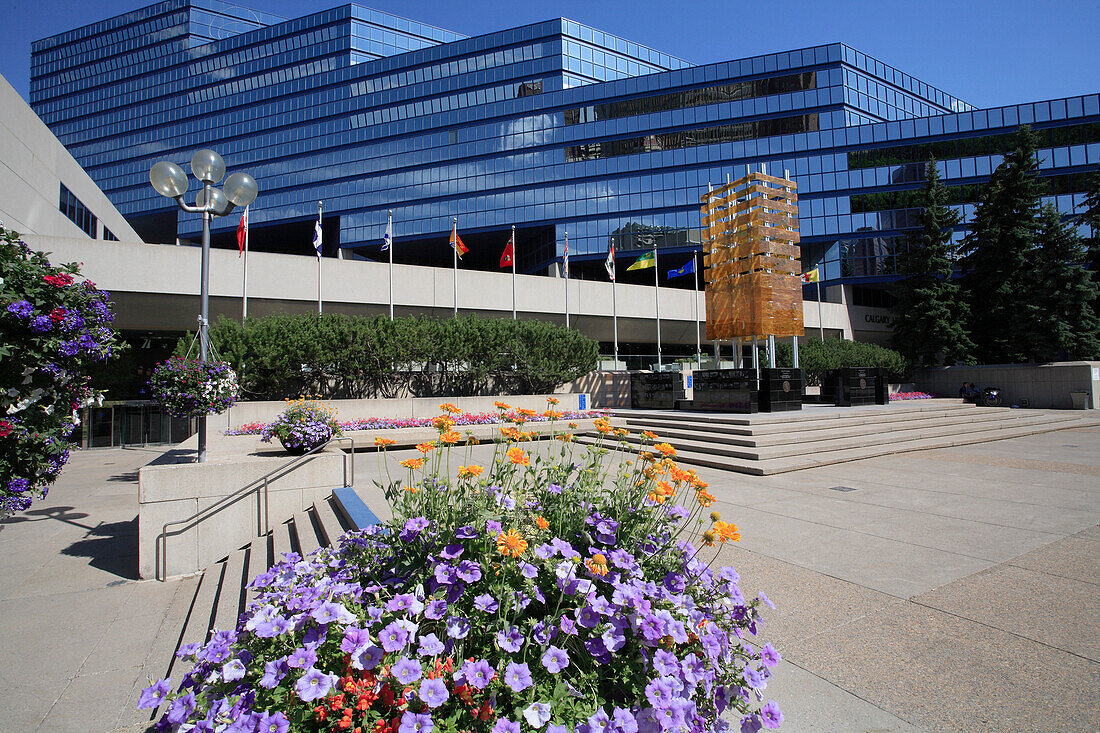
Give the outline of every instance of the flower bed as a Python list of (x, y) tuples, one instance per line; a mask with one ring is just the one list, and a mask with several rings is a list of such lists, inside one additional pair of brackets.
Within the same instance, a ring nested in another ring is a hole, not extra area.
[(342, 435), (342, 430), (335, 418), (336, 410), (328, 407), (322, 402), (305, 398), (294, 400), (287, 400), (288, 408), (273, 422), (264, 426), (260, 432), (262, 442), (269, 442), (276, 437), (288, 452), (295, 454), (305, 453), (335, 437)]
[(934, 395), (922, 392), (916, 391), (912, 392), (903, 392), (893, 393), (889, 396), (891, 401), (916, 400), (929, 399), (933, 399)]
[(171, 415), (183, 418), (196, 417), (218, 413), (230, 408), (238, 400), (239, 390), (237, 376), (228, 363), (220, 361), (203, 361), (174, 356), (157, 365), (149, 384), (154, 398), (160, 402)]
[(235, 730), (405, 733), (519, 733), (522, 729), (561, 733), (634, 733), (726, 731), (731, 717), (746, 730), (778, 727), (783, 718), (776, 704), (761, 695), (780, 656), (768, 643), (756, 648), (745, 637), (758, 632), (764, 596), (744, 598), (733, 567), (713, 568), (717, 545), (741, 538), (736, 527), (707, 510), (714, 498), (694, 472), (676, 467), (673, 447), (660, 443), (636, 456), (622, 439), (627, 432), (599, 419), (600, 444), (582, 448), (563, 435), (535, 455), (516, 445), (496, 444), (489, 466), (461, 465), (453, 479), (440, 469), (468, 449), (451, 447), (452, 417), (437, 418), (440, 440), (420, 446), (422, 457), (403, 461), (403, 478), (382, 485), (394, 518), (384, 525), (345, 534), (336, 548), (325, 548), (304, 559), (294, 553), (250, 583), (259, 592), (234, 629), (217, 631), (206, 645), (188, 644), (178, 654), (196, 662), (175, 693), (166, 679), (143, 691), (140, 707), (166, 706), (161, 726), (234, 723)]
[[(337, 422), (343, 431), (383, 430), (409, 428), (432, 428), (434, 418), (360, 418)], [(531, 411), (526, 415), (514, 410), (495, 413), (472, 413), (464, 412), (454, 415), (455, 424), (459, 426), (476, 425), (492, 425), (513, 422), (517, 420), (529, 422), (544, 422), (551, 419), (544, 414)], [(262, 422), (244, 424), (224, 431), (224, 435), (230, 436), (243, 435), (261, 435), (270, 424)], [(597, 410), (579, 411), (568, 410), (558, 413), (558, 419), (569, 420), (592, 419), (606, 416), (606, 412)]]

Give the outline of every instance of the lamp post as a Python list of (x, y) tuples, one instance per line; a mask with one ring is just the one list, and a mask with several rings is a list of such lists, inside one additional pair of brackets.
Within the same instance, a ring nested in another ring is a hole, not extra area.
[[(214, 187), (225, 177), (225, 162), (219, 154), (209, 149), (202, 149), (193, 154), (190, 170), (203, 187), (197, 196), (195, 205), (186, 204), (183, 199), (189, 184), (186, 173), (177, 165), (169, 161), (159, 161), (150, 169), (150, 183), (158, 193), (174, 200), (182, 211), (202, 214), (203, 227), (202, 235), (200, 309), (199, 321), (199, 357), (201, 362), (207, 362), (209, 351), (209, 275), (210, 227), (214, 216), (226, 216), (237, 206), (247, 206), (257, 198), (258, 186), (250, 174), (236, 171), (225, 180), (224, 191)], [(206, 415), (199, 420), (197, 460), (204, 463), (207, 459), (206, 442)]]

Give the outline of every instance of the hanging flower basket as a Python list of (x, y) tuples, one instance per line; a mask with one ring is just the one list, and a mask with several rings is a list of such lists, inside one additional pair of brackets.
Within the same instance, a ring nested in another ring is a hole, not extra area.
[(335, 410), (326, 406), (322, 402), (311, 400), (299, 399), (294, 401), (288, 400), (288, 408), (262, 431), (261, 437), (262, 442), (269, 442), (276, 437), (287, 452), (293, 455), (301, 455), (343, 434), (335, 418)]
[(219, 361), (202, 361), (174, 356), (157, 366), (150, 381), (153, 397), (160, 402), (172, 416), (184, 418), (197, 417), (219, 413), (231, 407), (238, 401), (239, 393), (237, 375), (227, 362)]

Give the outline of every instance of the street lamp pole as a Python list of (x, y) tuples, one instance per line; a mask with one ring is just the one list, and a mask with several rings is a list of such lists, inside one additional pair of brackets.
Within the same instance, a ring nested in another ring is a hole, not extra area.
[[(205, 149), (196, 152), (191, 159), (192, 174), (204, 185), (193, 206), (182, 200), (189, 184), (186, 174), (178, 165), (169, 161), (160, 161), (150, 169), (150, 183), (158, 193), (174, 200), (180, 209), (186, 212), (201, 214), (203, 223), (201, 255), (200, 312), (198, 320), (199, 354), (200, 362), (205, 363), (209, 357), (209, 281), (210, 259), (210, 230), (214, 216), (226, 216), (237, 206), (247, 206), (255, 200), (259, 188), (249, 173), (237, 172), (225, 179), (224, 192), (214, 186), (225, 177), (225, 162), (219, 154), (211, 150)], [(207, 422), (206, 415), (199, 417), (197, 462), (207, 462)]]

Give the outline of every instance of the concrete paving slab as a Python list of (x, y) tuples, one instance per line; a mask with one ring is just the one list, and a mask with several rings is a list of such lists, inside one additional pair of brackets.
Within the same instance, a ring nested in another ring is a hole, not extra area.
[[(1100, 663), (1100, 626), (1096, 622), (1100, 617), (1100, 586), (1007, 564), (1002, 564), (913, 598), (914, 603), (922, 604), (1054, 647), (1066, 652)], [(1081, 545), (1071, 538), (1054, 544)]]
[(787, 648), (788, 660), (865, 700), (929, 731), (1001, 731), (1014, 733), (1025, 730), (1095, 731), (1100, 728), (1100, 708), (1096, 703), (1096, 691), (1100, 685), (1100, 665), (1043, 644), (938, 610), (909, 603), (889, 606), (831, 634), (809, 638)]
[(1022, 555), (1013, 559), (1010, 563), (1018, 567), (1031, 569), (1096, 585), (1100, 584), (1100, 541), (1086, 537), (1074, 536)]

